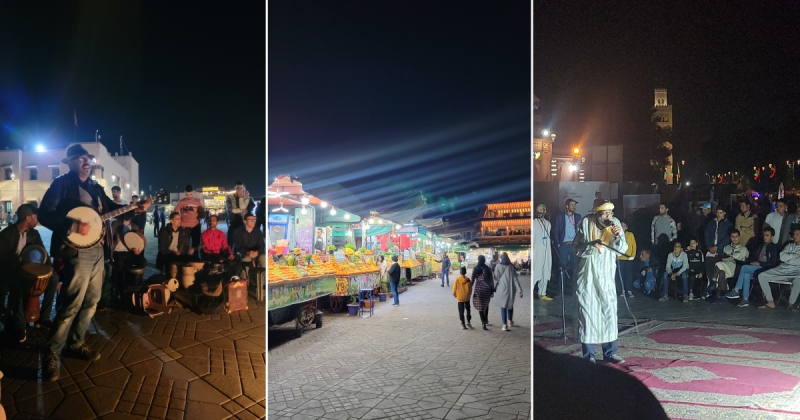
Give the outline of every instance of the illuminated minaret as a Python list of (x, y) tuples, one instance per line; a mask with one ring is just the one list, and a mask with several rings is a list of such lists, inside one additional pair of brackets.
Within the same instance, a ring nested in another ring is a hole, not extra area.
[[(653, 117), (659, 127), (664, 128), (672, 129), (672, 107), (667, 100), (667, 88), (656, 88), (654, 91), (655, 102), (654, 107), (655, 112)], [(664, 170), (664, 179), (666, 184), (674, 184), (673, 167), (673, 157), (672, 152), (673, 146), (668, 140), (663, 144), (670, 152)]]

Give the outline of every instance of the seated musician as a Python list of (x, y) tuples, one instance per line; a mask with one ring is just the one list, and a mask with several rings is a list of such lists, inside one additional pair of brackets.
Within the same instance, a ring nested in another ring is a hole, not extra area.
[[(37, 245), (45, 248), (40, 235), (35, 228), (38, 224), (37, 209), (29, 204), (23, 204), (17, 209), (18, 221), (11, 224), (0, 232), (0, 266), (6, 274), (3, 278), (3, 289), (7, 289), (10, 293), (9, 300), (9, 308), (12, 313), (11, 326), (7, 320), (5, 327), (8, 331), (13, 330), (13, 337), (20, 342), (24, 342), (26, 338), (26, 323), (23, 305), (24, 293), (24, 286), (18, 275), (18, 271), (22, 265), (20, 254), (27, 245)], [(44, 293), (41, 313), (41, 317), (37, 324), (48, 327), (52, 325), (51, 317), (53, 304), (59, 280), (58, 275), (54, 272)], [(49, 255), (46, 259), (45, 264), (52, 265)]]
[(146, 267), (146, 260), (144, 256), (144, 249), (140, 249), (134, 248), (130, 251), (126, 245), (123, 239), (126, 233), (133, 231), (137, 233), (146, 246), (146, 240), (143, 233), (132, 222), (134, 215), (131, 211), (122, 215), (114, 221), (112, 225), (113, 239), (112, 247), (113, 251), (113, 271), (114, 279), (117, 289), (117, 297), (121, 298), (125, 286), (126, 269), (131, 266)]
[(228, 260), (232, 260), (234, 256), (233, 252), (228, 244), (227, 239), (225, 234), (217, 228), (218, 224), (218, 216), (213, 214), (208, 218), (210, 227), (204, 231), (201, 236), (201, 247), (203, 260), (218, 262)]
[(266, 267), (265, 242), (264, 237), (261, 231), (255, 228), (256, 218), (253, 214), (246, 214), (244, 219), (245, 225), (237, 229), (234, 235), (234, 245), (233, 249), (234, 253), (240, 257), (244, 267), (241, 277), (248, 278), (249, 271), (249, 267), (257, 266), (262, 268)]
[(167, 268), (170, 263), (185, 263), (191, 261), (195, 250), (190, 247), (191, 234), (191, 230), (186, 228), (181, 227), (181, 215), (177, 211), (170, 214), (169, 224), (160, 230), (158, 241), (158, 254), (156, 264), (157, 268), (164, 272), (168, 272)]

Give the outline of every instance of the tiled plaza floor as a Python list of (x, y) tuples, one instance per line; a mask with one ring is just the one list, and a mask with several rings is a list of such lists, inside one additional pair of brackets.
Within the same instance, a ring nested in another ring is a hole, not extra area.
[(482, 331), (477, 313), (473, 310), (473, 330), (461, 330), (456, 301), (448, 287), (442, 288), (439, 280), (427, 280), (409, 287), (407, 292), (400, 294), (400, 307), (392, 307), (390, 301), (377, 303), (373, 317), (361, 318), (326, 311), (322, 329), (309, 328), (300, 339), (293, 339), (293, 324), (270, 328), (268, 363), (268, 415), (270, 419), (310, 420), (315, 419), (457, 419), (468, 418), (491, 419), (528, 419), (531, 411), (531, 338), (530, 277), (522, 276), (521, 281), (525, 297), (515, 301), (515, 325), (510, 333), (501, 331), (499, 309), (492, 304), (490, 312), (490, 331)]
[[(102, 353), (101, 359), (92, 363), (63, 357), (59, 380), (51, 383), (40, 380), (42, 360), (38, 349), (46, 340), (47, 329), (28, 328), (28, 340), (22, 344), (10, 344), (7, 340), (0, 343), (0, 369), (4, 374), (0, 389), (3, 404), (9, 419), (187, 419), (256, 419), (265, 417), (266, 364), (266, 306), (250, 297), (249, 310), (219, 315), (198, 315), (186, 310), (175, 310), (170, 314), (151, 319), (145, 316), (112, 309), (94, 316), (87, 342), (92, 348)], [(148, 225), (148, 257), (157, 243), (152, 236), (152, 225)], [(43, 231), (44, 243), (49, 246), (49, 232)]]

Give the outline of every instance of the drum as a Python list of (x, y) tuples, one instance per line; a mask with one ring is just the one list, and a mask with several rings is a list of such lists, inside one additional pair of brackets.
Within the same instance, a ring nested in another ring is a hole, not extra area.
[(170, 292), (173, 293), (178, 290), (179, 286), (179, 283), (177, 279), (173, 278), (170, 278), (165, 284)]
[(22, 266), (19, 271), (19, 276), (22, 282), (26, 300), (24, 302), (25, 318), (27, 322), (36, 322), (40, 317), (40, 311), (39, 296), (45, 292), (53, 273), (52, 267), (43, 264), (31, 263), (27, 263)]
[(20, 253), (20, 257), (23, 264), (34, 263), (40, 264), (44, 264), (47, 260), (47, 252), (45, 248), (39, 245), (26, 245)]
[(188, 288), (194, 284), (195, 280), (195, 276), (196, 268), (191, 265), (185, 265), (180, 267), (182, 276), (181, 277), (181, 281), (184, 288)]
[(203, 261), (194, 261), (187, 263), (195, 268), (195, 271), (201, 271), (205, 268), (205, 264), (207, 264)]
[(144, 242), (139, 234), (135, 232), (129, 231), (123, 236), (122, 240), (123, 244), (129, 251), (133, 252), (133, 249), (137, 249), (144, 253), (145, 247)]
[(126, 268), (126, 284), (131, 285), (137, 285), (141, 284), (145, 270), (145, 267), (141, 267), (133, 265)]

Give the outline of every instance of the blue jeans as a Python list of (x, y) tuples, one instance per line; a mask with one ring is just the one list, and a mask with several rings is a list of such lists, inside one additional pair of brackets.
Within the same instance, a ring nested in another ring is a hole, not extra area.
[[(669, 273), (665, 272), (662, 277), (661, 297), (667, 297), (669, 288), (670, 277)], [(682, 280), (682, 289), (684, 297), (688, 297), (688, 271), (689, 270), (685, 271), (679, 276)]]
[(513, 308), (506, 309), (501, 307), (500, 310), (502, 324), (507, 324), (506, 320), (513, 321)]
[(562, 244), (558, 247), (560, 262), (561, 260), (561, 268), (565, 275), (565, 281), (569, 284), (573, 278), (576, 269), (577, 263), (577, 257), (575, 254), (573, 246), (570, 244)]
[(442, 280), (442, 285), (446, 284), (445, 283), (445, 277), (447, 277), (447, 283), (449, 286), (449, 271), (450, 270), (446, 271), (443, 270), (441, 274)]
[[(624, 284), (625, 292), (632, 291), (633, 287), (633, 279), (635, 274), (634, 272), (636, 268), (636, 261), (632, 260), (618, 260), (619, 266), (619, 273), (622, 279), (622, 283)], [(620, 288), (619, 281), (615, 278), (615, 282), (617, 290), (617, 294), (620, 295), (624, 292)], [(636, 274), (638, 277), (638, 272)]]
[(95, 247), (79, 251), (76, 256), (65, 262), (61, 304), (54, 319), (50, 337), (46, 345), (54, 353), (58, 353), (68, 341), (71, 348), (78, 349), (84, 344), (87, 331), (101, 296), (104, 272), (104, 254), (102, 246)]
[(398, 289), (398, 285), (399, 284), (390, 282), (391, 290), (393, 295), (394, 303), (395, 305), (399, 305), (399, 301), (397, 289)]
[[(605, 358), (607, 358), (617, 353), (617, 339), (609, 343), (603, 343), (602, 346), (603, 353)], [(582, 351), (584, 359), (595, 358), (595, 344), (582, 343)]]
[(735, 288), (742, 290), (742, 296), (746, 301), (749, 297), (750, 289), (750, 283), (754, 273), (757, 271), (761, 270), (761, 266), (748, 265), (744, 265), (740, 267), (740, 272)]

